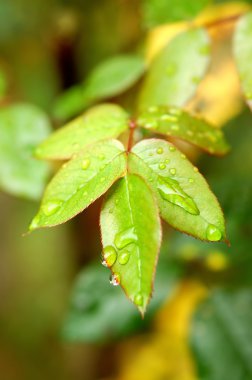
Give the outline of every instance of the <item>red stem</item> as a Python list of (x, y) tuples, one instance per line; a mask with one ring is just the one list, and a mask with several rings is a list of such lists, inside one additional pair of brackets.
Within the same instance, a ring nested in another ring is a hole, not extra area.
[(130, 120), (129, 125), (129, 136), (128, 141), (127, 152), (130, 152), (131, 149), (133, 144), (134, 130), (135, 130), (137, 126), (135, 121), (134, 120)]

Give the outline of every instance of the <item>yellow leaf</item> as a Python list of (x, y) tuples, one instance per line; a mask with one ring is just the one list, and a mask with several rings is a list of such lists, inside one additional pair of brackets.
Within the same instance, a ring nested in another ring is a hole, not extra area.
[(117, 380), (140, 380), (138, 379), (151, 380), (163, 379), (170, 380), (196, 380), (196, 375), (193, 362), (188, 345), (188, 336), (192, 315), (197, 305), (206, 295), (206, 290), (200, 283), (189, 281), (182, 284), (172, 298), (161, 310), (158, 314), (155, 323), (155, 331), (147, 337), (146, 336), (141, 339), (136, 338), (124, 346), (121, 353), (122, 361), (121, 370)]

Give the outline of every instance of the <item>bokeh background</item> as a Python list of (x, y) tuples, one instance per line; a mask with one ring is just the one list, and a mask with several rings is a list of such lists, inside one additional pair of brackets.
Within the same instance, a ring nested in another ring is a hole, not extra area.
[[(0, 378), (4, 380), (42, 380), (46, 379), (79, 380), (107, 379), (192, 380), (252, 380), (252, 183), (251, 179), (252, 165), (252, 115), (243, 103), (230, 52), (230, 37), (234, 28), (230, 25), (221, 25), (212, 32), (215, 60), (213, 85), (204, 85), (192, 107), (200, 103), (202, 112), (222, 127), (232, 147), (231, 153), (223, 158), (210, 157), (186, 145), (181, 146), (204, 174), (223, 207), (227, 222), (227, 232), (232, 245), (202, 243), (164, 226), (164, 239), (158, 266), (154, 297), (144, 320), (124, 296), (121, 290), (110, 286), (108, 271), (100, 265), (99, 214), (101, 202), (97, 201), (87, 210), (65, 225), (23, 236), (40, 202), (12, 195), (3, 190), (0, 194), (0, 300)], [(1, 97), (1, 108), (23, 101), (38, 106), (50, 117), (55, 128), (62, 124), (53, 114), (53, 107), (59, 95), (70, 87), (83, 81), (93, 67), (104, 59), (120, 53), (138, 52), (150, 57), (166, 34), (166, 29), (158, 28), (159, 24), (171, 24), (195, 18), (207, 5), (221, 2), (180, 0), (175, 2), (168, 0), (143, 1), (131, 0), (0, 0), (0, 47), (1, 91), (6, 94)], [(138, 89), (139, 83), (123, 95), (113, 100), (130, 108), (131, 100)], [(240, 12), (250, 4), (222, 2), (225, 6), (225, 16)], [(213, 18), (219, 18), (219, 11), (215, 10)]]

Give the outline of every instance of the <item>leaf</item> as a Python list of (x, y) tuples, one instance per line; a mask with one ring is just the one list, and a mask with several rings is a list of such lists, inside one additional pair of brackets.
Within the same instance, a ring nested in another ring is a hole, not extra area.
[(7, 86), (7, 80), (5, 72), (4, 72), (1, 67), (0, 72), (0, 99), (4, 98), (5, 94), (6, 94)]
[(169, 22), (193, 18), (202, 8), (209, 4), (210, 0), (199, 0), (194, 2), (190, 2), (183, 0), (177, 0), (175, 3), (171, 0), (142, 0), (143, 16), (143, 20), (144, 24), (148, 27), (152, 27), (160, 24)]
[(82, 152), (72, 158), (66, 165), (65, 163), (49, 184), (46, 190), (38, 213), (33, 220), (30, 226), (30, 231), (42, 227), (49, 227), (63, 223), (75, 216), (86, 208), (99, 197), (108, 190), (108, 189), (117, 179), (125, 174), (126, 170), (126, 157), (123, 146), (119, 141), (111, 140), (112, 141), (102, 142), (94, 146), (90, 146), (85, 152)]
[(159, 107), (151, 107), (139, 114), (139, 118), (137, 120), (137, 124), (142, 127), (163, 135), (178, 137), (199, 147), (213, 154), (225, 154), (230, 149), (225, 139), (221, 130), (215, 128), (202, 118), (194, 116), (187, 112), (175, 107), (170, 108), (163, 106)]
[(200, 379), (209, 380), (222, 379), (239, 380), (252, 379), (252, 365), (251, 361), (252, 343), (252, 330), (251, 326), (252, 310), (252, 304), (251, 287), (233, 291), (233, 292), (219, 289), (215, 291), (210, 298), (201, 305), (194, 318), (194, 322), (191, 329), (191, 344), (195, 355)]
[(71, 158), (73, 154), (77, 153), (87, 147), (87, 146), (105, 139), (110, 139), (118, 136), (128, 128), (128, 115), (121, 107), (111, 104), (103, 104), (92, 108), (83, 115), (75, 119), (59, 130), (54, 133), (36, 149), (36, 155), (38, 158), (52, 160), (63, 160)]
[(157, 310), (165, 300), (172, 296), (182, 272), (182, 268), (165, 256), (159, 262), (157, 269), (155, 284), (155, 296), (151, 301), (149, 306), (147, 318), (143, 321), (131, 303), (129, 303), (120, 287), (115, 288), (109, 284), (108, 277), (108, 272), (100, 264), (94, 264), (90, 265), (81, 271), (76, 280), (72, 292), (69, 309), (62, 327), (62, 335), (65, 340), (72, 342), (110, 342), (114, 339), (129, 335), (136, 331), (142, 330), (148, 326), (154, 315)]
[(251, 12), (241, 18), (237, 25), (234, 38), (234, 53), (237, 66), (241, 82), (242, 89), (249, 107), (252, 111), (252, 76), (251, 65), (250, 63), (252, 59), (252, 12)]
[(150, 67), (140, 93), (139, 102), (139, 110), (153, 106), (166, 105), (183, 106), (186, 102), (195, 92), (198, 84), (203, 77), (209, 64), (209, 38), (205, 30), (201, 28), (197, 28), (182, 33), (175, 37), (154, 59)]
[(148, 139), (141, 142), (134, 146), (130, 155), (129, 162), (129, 170), (145, 178), (148, 184), (156, 195), (161, 215), (171, 226), (186, 233), (202, 240), (213, 241), (219, 241), (225, 239), (225, 228), (223, 215), (217, 200), (209, 188), (205, 180), (194, 166), (187, 160), (185, 155), (180, 153), (173, 145), (165, 141), (157, 139)]
[(82, 85), (78, 85), (73, 87), (61, 95), (56, 103), (54, 112), (56, 117), (64, 119), (74, 116), (88, 106), (104, 98), (110, 98), (120, 94), (128, 89), (136, 83), (145, 72), (145, 62), (141, 57), (133, 55), (118, 55), (107, 60), (98, 65), (90, 74)]
[(126, 176), (114, 185), (108, 194), (101, 213), (101, 226), (104, 260), (111, 269), (113, 274), (112, 280), (115, 285), (120, 284), (131, 301), (135, 303), (142, 315), (144, 314), (152, 292), (152, 285), (159, 248), (161, 241), (161, 227), (157, 208), (152, 194), (149, 188), (141, 178), (135, 175), (131, 174)]
[(49, 173), (49, 168), (46, 163), (37, 161), (33, 157), (33, 152), (37, 144), (47, 137), (51, 128), (49, 120), (45, 114), (41, 110), (34, 106), (26, 104), (17, 104), (0, 110), (0, 187), (11, 194), (28, 198), (35, 199), (40, 197), (44, 187), (45, 182)]

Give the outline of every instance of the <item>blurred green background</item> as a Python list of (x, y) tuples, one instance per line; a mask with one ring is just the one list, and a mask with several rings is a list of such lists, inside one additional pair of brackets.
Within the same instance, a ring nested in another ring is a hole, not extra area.
[[(252, 241), (252, 148), (251, 114), (244, 107), (238, 115), (230, 115), (224, 125), (227, 138), (233, 149), (227, 157), (218, 158), (202, 155), (196, 150), (189, 150), (192, 159), (198, 164), (223, 207), (227, 222), (227, 232), (232, 245), (202, 243), (174, 231), (164, 224), (164, 238), (157, 273), (155, 292), (145, 319), (141, 319), (134, 307), (125, 299), (121, 289), (110, 287), (108, 271), (100, 265), (99, 217), (100, 201), (65, 225), (23, 236), (38, 207), (38, 202), (13, 196), (4, 191), (0, 193), (0, 256), (0, 378), (4, 380), (97, 379), (210, 380), (252, 380)], [(59, 94), (70, 87), (81, 82), (95, 65), (104, 59), (120, 53), (143, 52), (148, 31), (160, 24), (192, 19), (211, 1), (167, 0), (143, 1), (131, 0), (35, 0), (0, 0), (0, 68), (4, 78), (0, 78), (1, 108), (23, 101), (38, 106), (52, 118), (54, 103)], [(137, 86), (123, 96), (116, 99), (130, 108), (130, 100)], [(52, 119), (54, 128), (59, 125), (59, 120)], [(199, 307), (195, 300), (206, 299)]]

